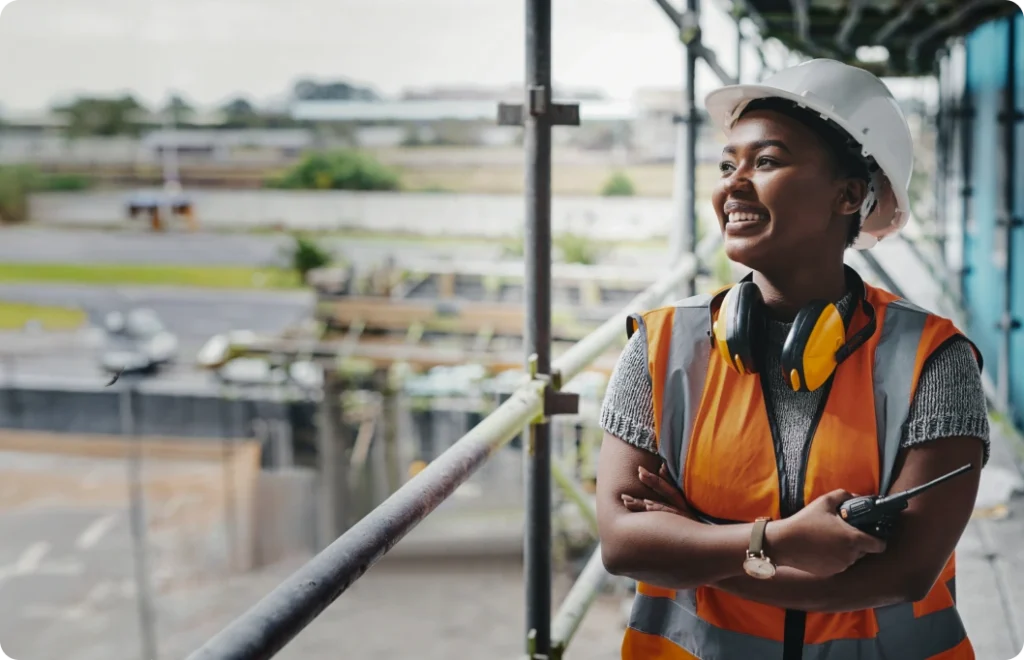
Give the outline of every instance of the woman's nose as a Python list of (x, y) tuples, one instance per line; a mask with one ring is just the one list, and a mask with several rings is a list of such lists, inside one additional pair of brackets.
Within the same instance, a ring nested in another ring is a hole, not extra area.
[(749, 190), (752, 189), (752, 183), (749, 177), (749, 172), (742, 167), (735, 170), (725, 181), (725, 188), (728, 192)]

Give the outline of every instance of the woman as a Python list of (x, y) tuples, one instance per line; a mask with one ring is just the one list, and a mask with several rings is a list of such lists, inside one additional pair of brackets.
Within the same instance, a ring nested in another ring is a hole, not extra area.
[[(912, 160), (910, 129), (887, 87), (871, 73), (830, 60), (814, 60), (780, 72), (759, 85), (726, 86), (706, 98), (709, 115), (728, 137), (712, 199), (729, 259), (753, 270), (744, 282), (710, 296), (699, 296), (630, 318), (631, 336), (612, 377), (601, 414), (605, 434), (598, 467), (598, 515), (604, 563), (610, 572), (638, 580), (637, 594), (622, 649), (622, 658), (781, 659), (969, 659), (975, 656), (955, 607), (955, 547), (971, 516), (981, 469), (988, 457), (987, 409), (980, 381), (981, 354), (950, 322), (864, 283), (843, 261), (847, 247), (866, 248), (905, 225)], [(911, 500), (889, 535), (860, 531), (838, 516), (838, 507), (852, 496), (894, 493), (929, 481), (968, 463), (974, 469)]]

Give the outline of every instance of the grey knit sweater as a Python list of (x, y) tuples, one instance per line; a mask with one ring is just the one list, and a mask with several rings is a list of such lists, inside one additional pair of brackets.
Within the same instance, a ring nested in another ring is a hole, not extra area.
[[(972, 436), (984, 441), (986, 463), (989, 456), (989, 430), (986, 401), (980, 378), (980, 371), (969, 344), (961, 339), (949, 343), (926, 366), (921, 375), (903, 432), (902, 447), (908, 447), (940, 438), (954, 436)], [(600, 416), (600, 424), (605, 431), (639, 448), (656, 453), (652, 398), (642, 334), (636, 332), (622, 352), (609, 382)], [(768, 386), (765, 396), (766, 405), (774, 406), (779, 428), (787, 473), (794, 474), (802, 467), (803, 446), (823, 390), (796, 393), (784, 382), (778, 356), (791, 324), (770, 320), (765, 364)], [(800, 506), (800, 495), (796, 490), (797, 479), (791, 479), (785, 503), (794, 510)], [(849, 319), (853, 294), (848, 294), (836, 304), (844, 317)]]

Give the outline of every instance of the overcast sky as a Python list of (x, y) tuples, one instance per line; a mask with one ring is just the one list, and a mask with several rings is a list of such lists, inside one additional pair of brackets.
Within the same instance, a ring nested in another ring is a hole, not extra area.
[[(286, 91), (298, 76), (308, 75), (322, 80), (349, 79), (390, 95), (407, 86), (478, 83), (492, 86), (521, 82), (524, 68), (523, 0), (186, 0), (15, 0), (0, 13), (0, 104), (9, 109), (35, 109), (79, 91), (108, 92), (130, 89), (149, 102), (164, 100), (170, 89), (180, 89), (197, 104), (215, 104), (239, 92), (261, 99)], [(602, 88), (623, 99), (637, 87), (678, 85), (682, 70), (680, 50), (673, 27), (653, 0), (555, 0), (553, 70), (557, 84)], [(708, 41), (719, 48), (723, 66), (734, 70), (735, 29), (714, 0), (704, 0), (703, 25)], [(698, 93), (710, 88), (714, 81), (702, 64)], [(757, 60), (749, 53), (748, 72)]]
[[(351, 80), (390, 96), (409, 86), (482, 84), (499, 86), (521, 83), (524, 69), (524, 0), (141, 0), (0, 0), (0, 107), (10, 110), (35, 110), (82, 92), (107, 94), (130, 90), (149, 104), (164, 102), (173, 88), (200, 106), (212, 106), (242, 93), (257, 101), (286, 93), (298, 77), (309, 76), (322, 81)], [(553, 74), (557, 85), (600, 88), (623, 100), (639, 87), (679, 86), (682, 74), (681, 50), (674, 27), (653, 0), (553, 0)], [(727, 72), (735, 71), (735, 28), (717, 0), (702, 0), (705, 42), (715, 47)], [(697, 98), (719, 83), (702, 62), (698, 65)], [(750, 47), (743, 58), (746, 75), (756, 70), (758, 60)], [(768, 55), (775, 66), (785, 54), (776, 50)]]

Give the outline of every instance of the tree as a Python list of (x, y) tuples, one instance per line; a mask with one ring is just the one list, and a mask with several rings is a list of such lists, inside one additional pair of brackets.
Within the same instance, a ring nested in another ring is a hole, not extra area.
[(633, 196), (635, 193), (635, 188), (631, 179), (625, 174), (621, 172), (615, 172), (605, 183), (600, 193), (604, 196)]
[(126, 95), (119, 98), (81, 97), (66, 105), (53, 108), (54, 113), (67, 119), (67, 132), (71, 137), (90, 136), (100, 136), (139, 135), (141, 128), (140, 116), (146, 110), (132, 95)]
[(269, 187), (287, 189), (388, 191), (400, 189), (400, 178), (397, 172), (381, 163), (368, 154), (351, 150), (339, 150), (341, 151), (312, 153), (307, 155), (281, 177), (266, 182)]
[(251, 103), (246, 99), (241, 96), (230, 101), (220, 108), (221, 112), (224, 116), (224, 121), (222, 126), (226, 128), (241, 128), (254, 127), (258, 125), (260, 120), (260, 115)]
[(187, 123), (195, 116), (195, 111), (193, 107), (179, 95), (176, 94), (171, 96), (166, 106), (164, 107), (163, 112), (169, 115), (174, 125), (179, 126)]
[(315, 269), (329, 266), (333, 261), (333, 255), (329, 250), (318, 244), (313, 238), (297, 233), (292, 234), (293, 242), (288, 251), (287, 256), (291, 267), (299, 277), (301, 282), (306, 283), (309, 272)]
[(298, 100), (341, 100), (364, 101), (380, 101), (379, 97), (371, 88), (358, 86), (342, 81), (321, 84), (309, 79), (301, 79), (293, 86), (293, 97)]

